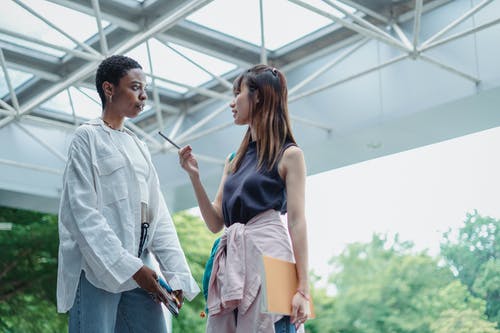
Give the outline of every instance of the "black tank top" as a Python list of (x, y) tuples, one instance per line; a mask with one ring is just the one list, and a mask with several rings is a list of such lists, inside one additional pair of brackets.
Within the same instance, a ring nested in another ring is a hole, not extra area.
[[(256, 142), (254, 141), (249, 143), (246, 153), (241, 162), (239, 169), (234, 173), (228, 175), (224, 185), (222, 201), (222, 209), (225, 226), (229, 226), (236, 222), (245, 224), (252, 218), (260, 213), (270, 209), (279, 210), (282, 214), (286, 213), (286, 187), (284, 182), (279, 175), (278, 168), (278, 162), (269, 172), (265, 166), (259, 170), (257, 168), (257, 155)], [(296, 143), (291, 142), (287, 142), (283, 147), (280, 154), (286, 149)]]

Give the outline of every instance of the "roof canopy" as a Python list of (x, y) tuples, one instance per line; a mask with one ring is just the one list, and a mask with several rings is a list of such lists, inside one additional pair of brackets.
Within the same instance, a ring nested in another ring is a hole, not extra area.
[(159, 172), (163, 191), (171, 209), (175, 211), (196, 205), (187, 177), (178, 165), (175, 149), (156, 134), (161, 130), (181, 145), (191, 143), (200, 161), (203, 177), (210, 195), (216, 192), (225, 156), (238, 148), (244, 129), (233, 126), (228, 104), (232, 98), (232, 81), (243, 70), (257, 63), (268, 63), (284, 71), (288, 78), (290, 111), (296, 136), (305, 153), (310, 174), (324, 171), (500, 125), (500, 78), (498, 38), (500, 34), (500, 0), (466, 1), (422, 0), (259, 0), (143, 0), (5, 0), (0, 17), (0, 205), (56, 212), (67, 149), (75, 126), (100, 115), (101, 107), (94, 85), (95, 69), (102, 59), (111, 54), (126, 54), (138, 60), (144, 68), (149, 82), (148, 108), (138, 117), (125, 124), (149, 145)]

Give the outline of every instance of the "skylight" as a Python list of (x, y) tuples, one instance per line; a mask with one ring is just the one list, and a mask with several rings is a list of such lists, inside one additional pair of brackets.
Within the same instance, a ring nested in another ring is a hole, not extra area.
[[(73, 106), (75, 110), (75, 116), (87, 119), (95, 118), (101, 115), (100, 99), (96, 90), (84, 88), (78, 88), (70, 87), (69, 89)], [(40, 106), (40, 108), (49, 111), (72, 115), (72, 110), (68, 92), (69, 91), (65, 90)]]
[[(9, 78), (10, 78), (12, 85), (15, 89), (19, 86), (31, 79), (33, 75), (20, 71), (11, 69), (8, 69)], [(2, 98), (9, 94), (10, 94), (5, 77), (3, 70), (0, 69), (0, 98)]]
[[(61, 33), (29, 12), (24, 8), (12, 1), (2, 1), (2, 11), (10, 14), (1, 16), (1, 25), (3, 29), (52, 44), (62, 46), (68, 48), (75, 48), (76, 44)], [(47, 1), (35, 0), (22, 0), (24, 4), (78, 41), (83, 42), (97, 33), (97, 26), (96, 19), (91, 16)], [(58, 56), (64, 53), (59, 50), (50, 50), (50, 48), (37, 46), (36, 49), (43, 52)], [(26, 42), (16, 38), (10, 38), (10, 41), (18, 44), (35, 48), (33, 43)], [(109, 25), (109, 22), (103, 21), (103, 26)], [(3, 34), (0, 38), (4, 39)]]
[[(332, 20), (285, 0), (268, 0), (263, 2), (264, 22), (264, 39), (266, 48), (273, 51), (326, 26), (332, 24)], [(215, 0), (188, 17), (187, 20), (235, 37), (258, 46), (261, 45), (259, 0), (236, 1), (232, 0)], [(345, 16), (327, 4), (319, 0), (304, 1), (322, 10), (340, 17)], [(351, 12), (355, 10), (334, 0), (337, 5), (342, 6)], [(224, 17), (220, 13), (225, 13)]]
[[(214, 75), (222, 75), (236, 68), (236, 65), (173, 43), (168, 43), (169, 47), (155, 39), (149, 41), (151, 54), (151, 58), (153, 65), (153, 73), (156, 77), (160, 77), (166, 79), (164, 81), (158, 80), (154, 81), (160, 86), (182, 93), (187, 91), (186, 86), (196, 87), (205, 83), (213, 79), (213, 77), (179, 54), (181, 54), (198, 64)], [(146, 73), (151, 73), (147, 52), (147, 45), (144, 43), (130, 51), (127, 55), (137, 60), (142, 66)], [(176, 86), (174, 82), (180, 83)]]

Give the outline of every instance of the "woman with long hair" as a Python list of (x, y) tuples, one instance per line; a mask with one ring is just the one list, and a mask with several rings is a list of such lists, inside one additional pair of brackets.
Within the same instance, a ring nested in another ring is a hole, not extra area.
[[(291, 129), (287, 103), (287, 85), (285, 77), (278, 69), (265, 65), (256, 65), (239, 75), (233, 83), (234, 98), (230, 105), (236, 125), (249, 126), (236, 153), (228, 156), (215, 200), (211, 202), (200, 180), (198, 165), (189, 145), (179, 150), (180, 164), (190, 177), (203, 218), (211, 231), (216, 233), (225, 228), (215, 253), (208, 289), (208, 312), (207, 332), (293, 332), (307, 320), (309, 311), (308, 260), (306, 219), (305, 214), (305, 189), (306, 169), (303, 152), (297, 145)], [(298, 288), (291, 302), (291, 316), (275, 315), (261, 312), (261, 296), (260, 259), (262, 254), (297, 263)], [(280, 214), (287, 213), (287, 226), (281, 221)]]

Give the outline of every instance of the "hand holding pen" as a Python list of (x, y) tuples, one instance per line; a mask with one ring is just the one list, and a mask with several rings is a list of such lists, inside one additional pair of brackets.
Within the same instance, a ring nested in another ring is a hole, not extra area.
[(188, 172), (190, 177), (197, 177), (199, 174), (199, 170), (197, 161), (192, 153), (192, 147), (189, 145), (182, 147), (182, 148), (169, 138), (161, 132), (159, 132), (160, 136), (161, 136), (171, 144), (178, 149), (179, 159), (180, 164), (183, 169)]

